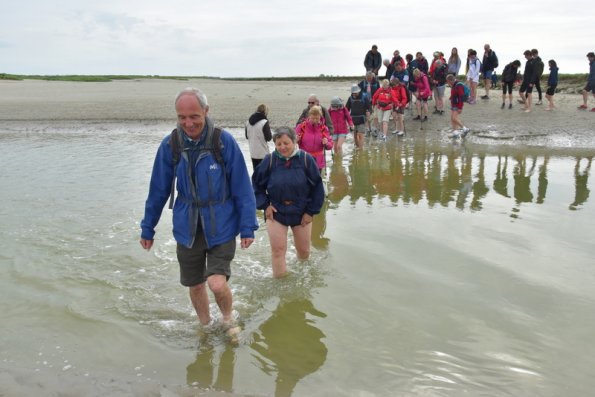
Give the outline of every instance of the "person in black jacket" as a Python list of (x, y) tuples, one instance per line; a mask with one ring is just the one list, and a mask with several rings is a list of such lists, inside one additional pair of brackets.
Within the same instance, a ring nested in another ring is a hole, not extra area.
[(377, 45), (373, 45), (371, 49), (367, 53), (365, 57), (364, 64), (367, 72), (371, 71), (377, 76), (380, 69), (382, 65), (382, 59), (381, 55), (378, 51)]
[(508, 108), (512, 110), (512, 94), (514, 83), (516, 79), (518, 71), (521, 65), (520, 60), (516, 60), (506, 65), (502, 73), (502, 102), (501, 109), (505, 109), (506, 95), (508, 92), (509, 100), (509, 104)]
[(539, 56), (538, 49), (532, 49), (531, 51), (533, 59), (535, 70), (535, 79), (534, 84), (538, 94), (538, 101), (535, 105), (542, 105), (542, 92), (540, 84), (540, 78), (542, 77), (544, 69), (544, 64), (542, 60)]
[(535, 76), (535, 66), (531, 51), (527, 49), (524, 54), (526, 61), (525, 67), (523, 75), (523, 79), (519, 91), (519, 97), (520, 95), (519, 103), (526, 105), (522, 108), (526, 112), (531, 112), (532, 94), (532, 90), (536, 79)]
[(498, 59), (496, 53), (491, 49), (489, 44), (484, 44), (484, 53), (481, 68), (485, 91), (485, 95), (480, 98), (483, 99), (489, 99), (489, 92), (491, 88), (492, 84), (492, 75), (494, 71), (498, 66)]

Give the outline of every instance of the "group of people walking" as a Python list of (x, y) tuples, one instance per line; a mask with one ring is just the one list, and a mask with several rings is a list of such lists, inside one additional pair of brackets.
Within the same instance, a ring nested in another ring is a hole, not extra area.
[[(141, 227), (140, 245), (148, 251), (153, 246), (156, 227), (168, 200), (173, 211), (173, 233), (177, 243), (176, 252), (180, 268), (180, 283), (188, 287), (191, 301), (201, 324), (206, 325), (212, 323), (207, 290), (211, 289), (221, 313), (221, 323), (231, 337), (235, 338), (240, 331), (232, 313), (232, 294), (228, 284), (238, 234), (242, 250), (250, 247), (259, 224), (256, 215), (257, 208), (263, 211), (271, 249), (273, 277), (283, 277), (287, 272), (286, 260), (288, 231), (291, 227), (298, 260), (309, 258), (313, 217), (321, 211), (325, 195), (321, 172), (326, 167), (326, 150), (340, 154), (347, 132), (353, 132), (356, 147), (362, 148), (365, 134), (371, 131), (374, 122), (381, 141), (386, 139), (391, 116), (396, 125), (395, 136), (405, 135), (404, 112), (415, 99), (416, 118), (422, 125), (428, 116), (427, 101), (435, 97), (435, 114), (444, 114), (444, 87), (450, 86), (451, 137), (465, 136), (469, 131), (460, 118), (465, 103), (475, 103), (480, 75), (484, 79), (485, 94), (480, 98), (489, 99), (493, 73), (499, 62), (494, 51), (486, 44), (483, 62), (478, 62), (476, 51), (469, 51), (466, 63), (468, 85), (456, 79), (463, 64), (454, 47), (447, 61), (441, 52), (434, 53), (434, 60), (429, 64), (419, 51), (414, 58), (409, 53), (403, 60), (396, 50), (393, 59), (383, 63), (376, 45), (366, 56), (365, 63), (367, 71), (365, 79), (351, 86), (350, 95), (345, 104), (339, 97), (332, 98), (330, 108), (323, 107), (315, 94), (310, 95), (307, 104), (294, 127), (281, 127), (272, 132), (268, 117), (269, 108), (262, 103), (249, 118), (245, 129), (254, 171), (250, 178), (240, 147), (230, 133), (215, 126), (208, 116), (209, 108), (206, 95), (197, 89), (189, 88), (180, 92), (174, 102), (178, 126), (160, 143), (155, 159)], [(519, 93), (526, 112), (531, 110), (531, 93), (541, 73), (538, 54), (536, 50), (524, 52), (527, 61)], [(505, 66), (502, 76), (502, 107), (512, 108), (512, 89), (517, 79), (521, 61), (515, 60)], [(595, 54), (587, 53), (590, 65), (589, 80), (583, 92), (584, 103), (578, 109), (586, 109), (589, 92), (595, 94)], [(554, 108), (553, 97), (557, 82), (557, 64), (550, 59), (550, 76), (546, 93), (550, 110)], [(376, 77), (382, 63), (387, 67), (386, 78), (379, 82)], [(271, 153), (268, 144), (272, 139), (275, 149)]]
[[(383, 84), (376, 79), (382, 65), (386, 67), (384, 79), (391, 85), (401, 83), (407, 85), (409, 101), (414, 97), (417, 113), (414, 119), (423, 122), (428, 120), (428, 100), (435, 99), (434, 114), (444, 114), (444, 90), (448, 83), (446, 77), (451, 74), (456, 78), (460, 73), (463, 63), (456, 47), (452, 49), (447, 59), (441, 51), (433, 52), (433, 59), (428, 61), (420, 51), (414, 55), (408, 53), (403, 60), (398, 50), (394, 50), (392, 59), (382, 57), (375, 44), (367, 53), (364, 60), (367, 86), (373, 88), (366, 93), (372, 99), (375, 91)], [(545, 66), (536, 48), (524, 52), (526, 62), (523, 74), (520, 73), (521, 61), (515, 60), (506, 64), (501, 75), (502, 91), (502, 101), (501, 108), (513, 109), (513, 88), (519, 84), (519, 93), (518, 102), (522, 105), (521, 109), (527, 113), (532, 111), (533, 101), (532, 97), (533, 87), (537, 92), (537, 105), (543, 104), (541, 82)], [(478, 100), (478, 85), (482, 82), (486, 94), (479, 96), (481, 100), (490, 100), (490, 92), (495, 86), (497, 79), (495, 70), (499, 67), (499, 61), (496, 53), (489, 44), (485, 44), (483, 55), (480, 60), (476, 50), (469, 48), (465, 62), (465, 80), (469, 93), (464, 102), (474, 105)], [(555, 109), (554, 96), (558, 82), (558, 66), (556, 60), (552, 59), (548, 61), (549, 72), (545, 94), (548, 104), (545, 109), (549, 111)], [(586, 55), (591, 66), (587, 85), (582, 92), (583, 102), (579, 109), (588, 109), (587, 102), (589, 93), (595, 94), (595, 74), (592, 51)], [(451, 90), (450, 106), (451, 110), (455, 107), (453, 101), (452, 92)]]

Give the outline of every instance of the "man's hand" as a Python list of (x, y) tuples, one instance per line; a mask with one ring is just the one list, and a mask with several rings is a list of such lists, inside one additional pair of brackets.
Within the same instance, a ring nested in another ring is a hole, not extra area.
[(139, 242), (140, 242), (141, 246), (148, 251), (149, 250), (150, 250), (153, 245), (154, 241), (155, 240), (148, 240), (141, 238)]
[(253, 242), (254, 240), (254, 238), (241, 238), (241, 248), (244, 249), (248, 248)]

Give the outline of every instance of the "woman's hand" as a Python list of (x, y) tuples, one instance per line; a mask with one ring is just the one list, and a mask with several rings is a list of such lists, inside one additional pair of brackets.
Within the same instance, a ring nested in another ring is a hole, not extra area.
[(276, 208), (271, 205), (270, 205), (266, 208), (265, 213), (265, 219), (268, 220), (273, 220), (273, 215), (276, 211), (277, 212)]
[(312, 222), (313, 218), (312, 216), (306, 213), (302, 215), (301, 225), (304, 226), (305, 226)]

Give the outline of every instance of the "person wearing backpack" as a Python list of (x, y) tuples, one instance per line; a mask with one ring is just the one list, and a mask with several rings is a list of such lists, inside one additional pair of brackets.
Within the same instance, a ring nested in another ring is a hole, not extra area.
[(291, 127), (280, 127), (274, 132), (273, 139), (276, 148), (273, 153), (268, 154), (255, 171), (252, 177), (252, 185), (257, 208), (264, 211), (271, 250), (273, 277), (280, 278), (287, 274), (286, 256), (288, 229), (291, 227), (298, 259), (307, 260), (309, 256), (313, 217), (321, 211), (325, 196), (323, 183), (318, 167), (317, 161), (308, 153), (298, 148), (296, 134)]
[(177, 115), (178, 125), (171, 135), (163, 139), (157, 151), (152, 172), (149, 191), (141, 226), (140, 245), (148, 251), (153, 246), (155, 231), (165, 205), (173, 190), (174, 182), (177, 187), (178, 195), (173, 206), (173, 234), (177, 243), (177, 256), (180, 266), (180, 283), (189, 288), (191, 302), (202, 325), (211, 323), (207, 286), (212, 292), (222, 315), (222, 324), (232, 339), (241, 331), (232, 318), (232, 293), (227, 282), (231, 274), (230, 264), (236, 249), (236, 238), (239, 233), (241, 249), (248, 248), (254, 240), (254, 231), (258, 228), (255, 200), (245, 161), (239, 146), (230, 133), (214, 127), (213, 122), (207, 115), (209, 110), (206, 95), (197, 89), (187, 88), (179, 93), (174, 102)]
[(501, 109), (504, 109), (506, 105), (506, 96), (508, 92), (509, 102), (508, 109), (512, 109), (513, 95), (513, 87), (517, 77), (518, 71), (521, 65), (520, 60), (514, 60), (514, 61), (506, 65), (502, 73), (502, 102)]
[(452, 138), (465, 137), (470, 132), (469, 128), (465, 127), (460, 118), (465, 101), (465, 85), (456, 78), (453, 74), (449, 74), (446, 78), (447, 83), (451, 89), (450, 99), (451, 109), (451, 122), (452, 130), (448, 136)]
[(354, 138), (355, 146), (360, 149), (363, 148), (364, 138), (366, 131), (366, 120), (370, 117), (371, 103), (366, 93), (362, 92), (360, 87), (356, 84), (353, 84), (351, 88), (351, 94), (345, 106), (349, 110), (354, 126)]
[(485, 100), (489, 100), (489, 92), (491, 88), (492, 84), (492, 75), (494, 71), (498, 66), (498, 59), (496, 53), (491, 49), (489, 44), (484, 44), (484, 52), (482, 64), (481, 68), (485, 91), (485, 95), (481, 96), (481, 99)]

